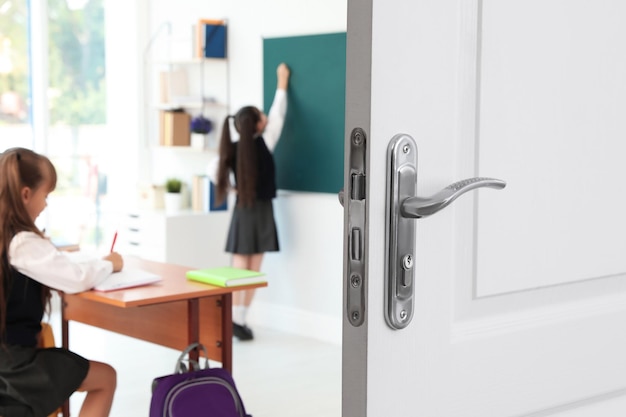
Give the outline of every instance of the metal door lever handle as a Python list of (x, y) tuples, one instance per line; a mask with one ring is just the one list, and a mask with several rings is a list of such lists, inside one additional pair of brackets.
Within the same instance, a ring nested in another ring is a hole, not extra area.
[(441, 210), (446, 207), (463, 194), (474, 189), (485, 187), (497, 189), (501, 189), (506, 186), (506, 182), (502, 180), (492, 178), (476, 177), (456, 182), (448, 186), (432, 196), (425, 198), (416, 196), (407, 198), (401, 203), (401, 213), (403, 217), (410, 218), (422, 218), (433, 214)]
[(415, 252), (415, 245), (417, 234), (416, 223), (413, 219), (427, 217), (441, 210), (449, 205), (464, 193), (482, 187), (501, 189), (506, 186), (506, 182), (498, 179), (481, 177), (467, 179), (452, 184), (426, 199), (417, 195), (418, 151), (417, 146), (411, 135), (399, 134), (392, 138), (388, 148), (387, 165), (386, 245), (385, 304), (385, 318), (389, 326), (394, 329), (405, 329), (413, 319), (415, 291), (419, 278), (416, 266), (420, 264), (421, 259)]

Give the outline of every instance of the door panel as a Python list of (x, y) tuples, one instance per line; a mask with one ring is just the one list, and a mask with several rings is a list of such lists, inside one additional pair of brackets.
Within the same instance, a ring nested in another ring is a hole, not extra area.
[(524, 1), (484, 1), (477, 26), (479, 47), (478, 68), (478, 125), (476, 141), (480, 172), (490, 172), (508, 179), (509, 189), (505, 196), (484, 195), (491, 202), (478, 208), (477, 295), (484, 296), (626, 273), (626, 239), (621, 231), (626, 230), (626, 201), (619, 193), (626, 169), (623, 159), (626, 142), (620, 139), (626, 135), (626, 62), (623, 51), (626, 29), (619, 18), (626, 13), (626, 3), (614, 1), (587, 2), (579, 1), (528, 2)]
[[(489, 417), (550, 416), (569, 417), (613, 415), (623, 406), (626, 336), (621, 330), (626, 314), (624, 241), (626, 199), (620, 196), (624, 132), (626, 54), (619, 55), (626, 30), (617, 24), (616, 15), (624, 16), (626, 6), (612, 0), (538, 2), (475, 0), (349, 0), (346, 131), (361, 126), (367, 134), (366, 315), (363, 325), (353, 326), (344, 318), (343, 416), (428, 416)], [(384, 320), (385, 272), (385, 201), (387, 144), (396, 133), (410, 134), (418, 145), (418, 195), (427, 196), (460, 179), (476, 176), (493, 176), (509, 182), (505, 191), (479, 190), (461, 198), (440, 213), (416, 221), (414, 318), (405, 330), (391, 330)]]

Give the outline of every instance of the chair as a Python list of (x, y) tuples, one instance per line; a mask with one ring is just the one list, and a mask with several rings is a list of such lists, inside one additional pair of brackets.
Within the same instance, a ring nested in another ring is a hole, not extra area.
[(40, 334), (39, 346), (45, 348), (50, 347), (54, 347), (56, 346), (55, 342), (54, 335), (52, 328), (49, 323), (42, 322), (41, 325), (42, 328)]

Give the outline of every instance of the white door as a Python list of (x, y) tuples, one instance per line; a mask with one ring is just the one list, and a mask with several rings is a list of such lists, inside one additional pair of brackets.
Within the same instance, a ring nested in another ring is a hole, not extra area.
[[(503, 417), (516, 416), (603, 417), (626, 416), (626, 96), (626, 1), (612, 0), (348, 0), (348, 13), (344, 284), (343, 417)], [(480, 176), (496, 177), (508, 182), (503, 190), (480, 189), (469, 192), (438, 213), (415, 221), (413, 318), (405, 329), (391, 329), (385, 317), (385, 234), (388, 143), (398, 133), (412, 136), (417, 144), (417, 195), (429, 197), (456, 180)], [(364, 176), (349, 167), (361, 158), (350, 154), (349, 135), (356, 128), (363, 128), (366, 140)]]

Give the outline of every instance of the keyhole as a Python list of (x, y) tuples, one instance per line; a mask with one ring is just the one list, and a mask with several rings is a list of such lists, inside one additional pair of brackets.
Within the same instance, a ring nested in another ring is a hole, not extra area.
[(412, 269), (413, 265), (413, 259), (411, 254), (408, 254), (404, 256), (402, 260), (402, 265), (405, 270), (409, 270)]

